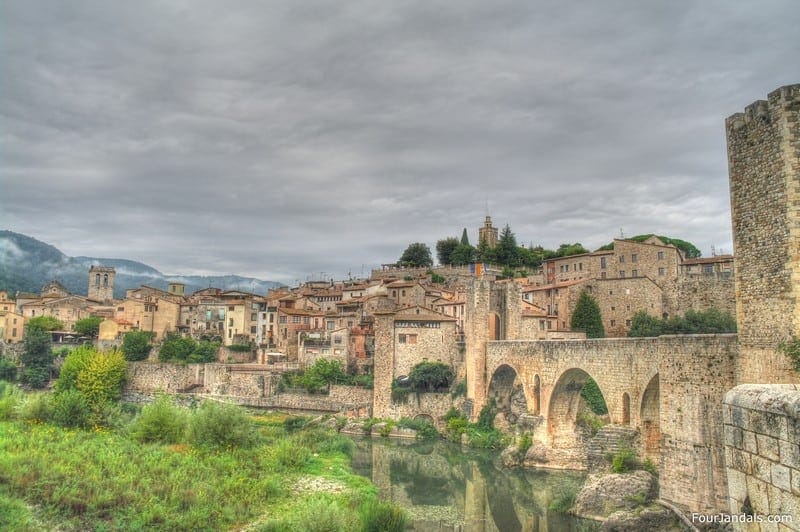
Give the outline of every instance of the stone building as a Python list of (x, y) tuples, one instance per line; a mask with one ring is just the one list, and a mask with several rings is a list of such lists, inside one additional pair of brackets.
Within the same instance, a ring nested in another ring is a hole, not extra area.
[(156, 340), (162, 340), (169, 332), (178, 332), (181, 315), (182, 296), (177, 296), (166, 291), (144, 285), (139, 288), (127, 290), (125, 299), (116, 303), (114, 318), (131, 323), (136, 330), (152, 332)]
[(494, 248), (498, 242), (498, 229), (492, 225), (491, 216), (487, 215), (485, 218), (484, 225), (478, 229), (479, 238), (478, 242), (485, 242), (489, 248)]
[(114, 298), (113, 292), (114, 286), (115, 269), (112, 267), (94, 265), (90, 267), (87, 298), (93, 301), (102, 302), (111, 302)]

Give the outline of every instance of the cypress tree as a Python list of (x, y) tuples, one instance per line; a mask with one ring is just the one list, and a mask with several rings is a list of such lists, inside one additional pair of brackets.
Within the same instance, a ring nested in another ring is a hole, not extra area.
[(580, 295), (570, 321), (570, 327), (574, 330), (584, 330), (588, 338), (601, 338), (605, 337), (605, 333), (600, 310), (596, 300), (584, 290)]

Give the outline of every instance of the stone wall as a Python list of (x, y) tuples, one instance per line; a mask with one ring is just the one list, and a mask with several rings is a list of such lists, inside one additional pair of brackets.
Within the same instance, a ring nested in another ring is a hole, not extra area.
[(129, 362), (127, 369), (127, 379), (125, 385), (126, 389), (144, 392), (153, 392), (174, 393), (183, 391), (202, 384), (204, 380), (204, 364), (191, 364), (183, 365), (164, 363)]
[(746, 107), (744, 113), (733, 114), (726, 121), (732, 221), (736, 261), (735, 272), (737, 315), (742, 352), (738, 382), (798, 382), (785, 358), (775, 351), (775, 345), (791, 336), (800, 334), (800, 243), (800, 98), (800, 84), (782, 87), (770, 93), (766, 101), (760, 100)]
[(444, 428), (444, 423), (443, 418), (450, 408), (454, 407), (460, 410), (462, 404), (464, 400), (464, 397), (452, 398), (449, 393), (412, 393), (407, 396), (407, 401), (404, 403), (397, 403), (391, 402), (388, 408), (383, 411), (380, 417), (398, 420), (402, 418), (414, 418), (421, 415), (431, 417), (435, 426), (440, 430)]
[(732, 515), (751, 514), (765, 518), (769, 515), (792, 516), (794, 522), (777, 525), (771, 523), (753, 527), (738, 524), (734, 525), (734, 530), (800, 530), (800, 385), (752, 385), (740, 385), (725, 395), (723, 408), (729, 504), (729, 510)]
[(735, 288), (733, 278), (714, 275), (707, 276), (683, 277), (665, 283), (663, 295), (663, 312), (670, 316), (683, 315), (688, 310), (702, 311), (711, 308), (716, 308), (729, 313), (734, 317), (736, 313)]

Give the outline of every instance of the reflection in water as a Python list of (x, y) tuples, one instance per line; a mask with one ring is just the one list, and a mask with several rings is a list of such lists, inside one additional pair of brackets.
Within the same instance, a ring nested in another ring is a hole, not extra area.
[(492, 455), (472, 450), (466, 451), (457, 446), (445, 442), (415, 443), (382, 439), (376, 440), (366, 438), (356, 440), (356, 451), (353, 458), (353, 467), (356, 472), (371, 479), (379, 489), (381, 498), (392, 501), (406, 509), (414, 520), (414, 529), (422, 531), (537, 531), (590, 531), (599, 528), (597, 523), (549, 511), (550, 502), (564, 494), (577, 492), (584, 479), (584, 474), (574, 472), (528, 471), (502, 469), (496, 466)]

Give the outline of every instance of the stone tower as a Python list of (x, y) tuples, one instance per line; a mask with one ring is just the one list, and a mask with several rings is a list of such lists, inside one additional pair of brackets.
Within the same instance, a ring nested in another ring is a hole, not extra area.
[(484, 240), (485, 240), (489, 247), (492, 248), (496, 246), (498, 241), (498, 229), (495, 227), (493, 227), (491, 217), (487, 214), (483, 227), (479, 228), (479, 243)]
[(726, 120), (731, 206), (735, 254), (736, 313), (740, 344), (738, 379), (740, 383), (796, 381), (796, 376), (790, 372), (787, 358), (775, 349), (779, 343), (793, 336), (800, 336), (800, 209), (800, 84), (782, 87), (770, 93), (767, 100), (759, 100), (746, 107), (743, 113), (736, 113)]
[(100, 302), (108, 302), (113, 300), (113, 289), (114, 285), (115, 269), (111, 267), (100, 266), (92, 265), (89, 270), (88, 299)]

